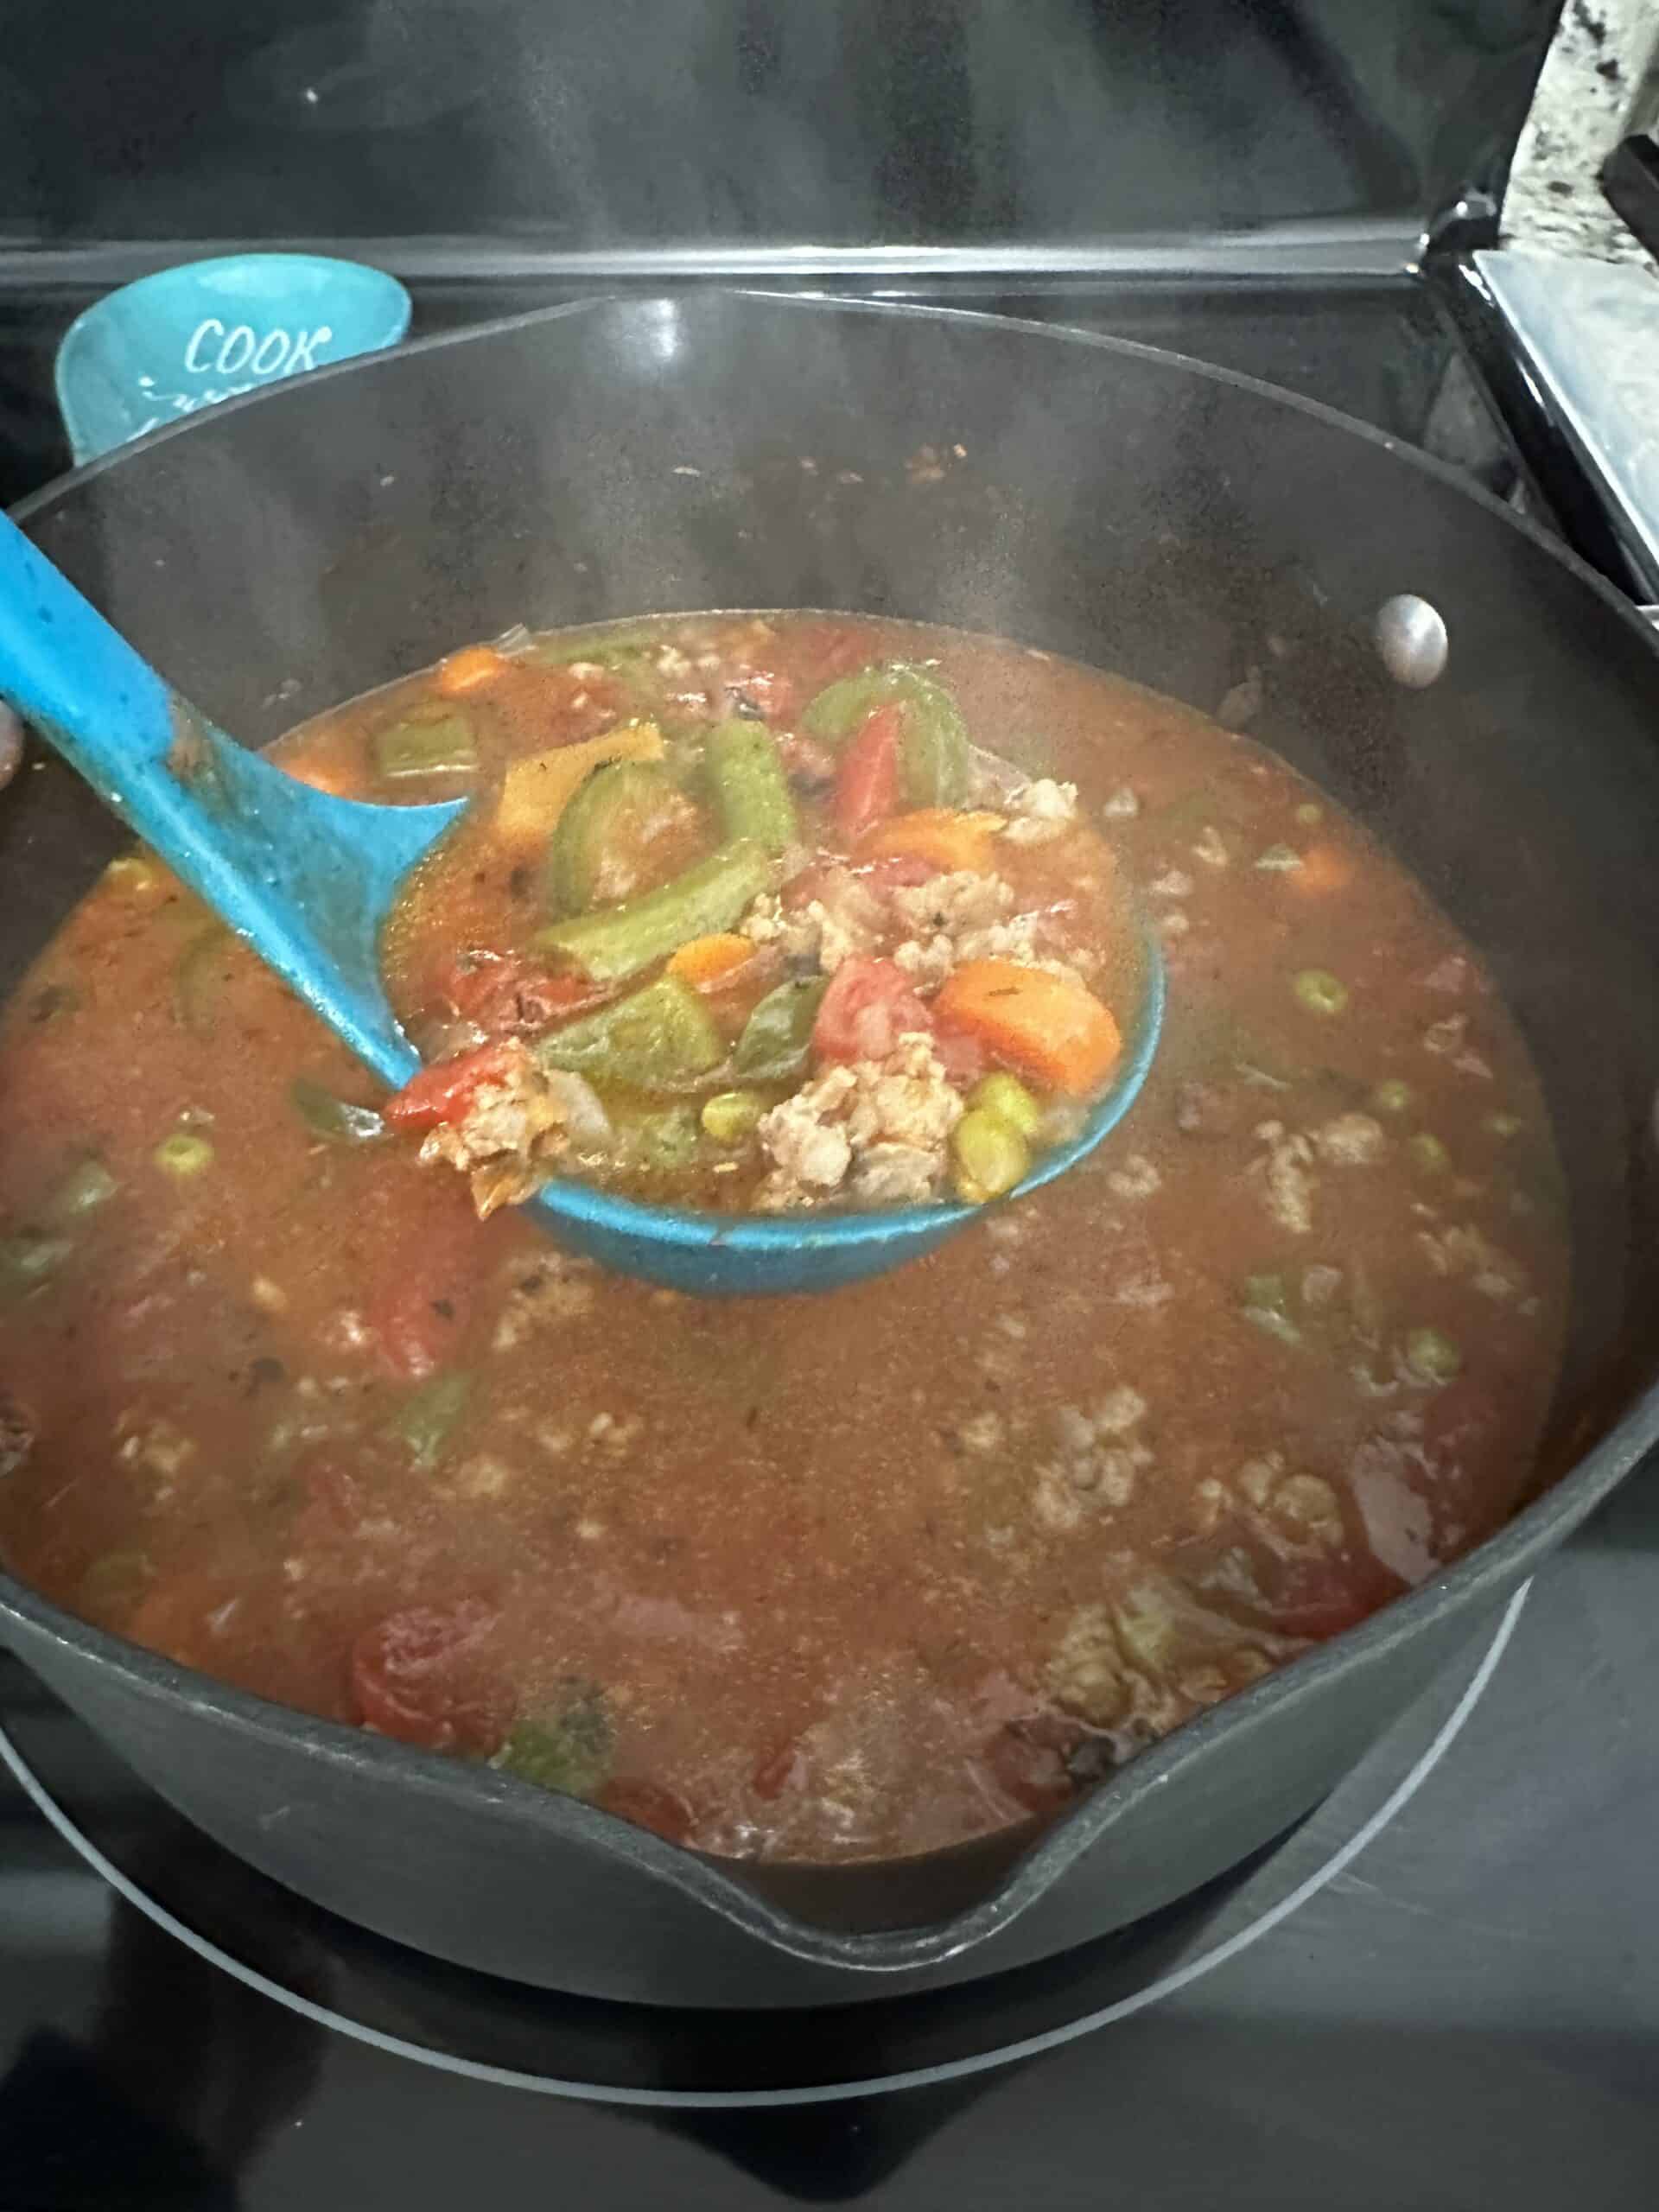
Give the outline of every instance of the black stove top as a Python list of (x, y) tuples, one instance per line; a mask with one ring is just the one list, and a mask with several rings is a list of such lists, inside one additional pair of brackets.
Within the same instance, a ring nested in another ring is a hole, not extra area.
[[(10, 1660), (0, 1675), (0, 2212), (450, 2206), (742, 2207), (843, 2199), (895, 2209), (1095, 2206), (1381, 2212), (1648, 2205), (1659, 2176), (1659, 1940), (1651, 1872), (1659, 1824), (1659, 1608), (1653, 1602), (1659, 1486), (1640, 1475), (1309, 1821), (1250, 1866), (1153, 1921), (1065, 1959), (931, 1997), (796, 2015), (694, 2017), (540, 1996), (438, 1966), (334, 1921), (238, 1866), (184, 1825)], [(1481, 395), (1491, 381), (1427, 285), (1403, 281), (1203, 287), (1167, 280), (1011, 292), (969, 283), (929, 297), (1106, 328), (1260, 375), (1365, 417), (1545, 513), (1533, 475)], [(66, 462), (50, 405), (50, 357), (84, 294), (0, 291), (0, 498), (15, 498)], [(458, 283), (416, 288), (418, 330), (552, 302), (552, 285)]]

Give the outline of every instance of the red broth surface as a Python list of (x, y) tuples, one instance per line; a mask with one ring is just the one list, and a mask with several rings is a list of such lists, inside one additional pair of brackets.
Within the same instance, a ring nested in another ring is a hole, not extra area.
[[(283, 742), (290, 769), (359, 797), (499, 791), (510, 762), (653, 710), (695, 722), (744, 694), (779, 734), (823, 682), (884, 656), (936, 663), (980, 744), (1067, 780), (1161, 934), (1171, 990), (1160, 1054), (1134, 1112), (1089, 1164), (886, 1279), (819, 1298), (705, 1302), (604, 1274), (508, 1209), (476, 1221), (464, 1183), (380, 1128), (375, 1086), (308, 1014), (174, 881), (141, 855), (115, 863), (69, 918), (7, 1009), (0, 1049), (10, 1135), (0, 1167), (0, 1551), (13, 1572), (86, 1618), (273, 1700), (517, 1770), (718, 1853), (823, 1861), (927, 1851), (1052, 1810), (1150, 1740), (1404, 1591), (1496, 1529), (1522, 1491), (1559, 1361), (1569, 1257), (1551, 1135), (1525, 1048), (1478, 958), (1409, 877), (1332, 804), (1257, 746), (1121, 680), (1004, 643), (906, 626), (791, 615), (645, 625), (616, 666), (583, 679), (519, 637), (488, 681), (456, 691), (454, 662), (322, 717)], [(512, 944), (535, 893), (534, 859), (491, 844), (483, 808), (421, 887), (448, 944)], [(461, 698), (475, 764), (378, 780), (376, 734)], [(402, 1003), (430, 1000), (416, 932), (399, 947)]]

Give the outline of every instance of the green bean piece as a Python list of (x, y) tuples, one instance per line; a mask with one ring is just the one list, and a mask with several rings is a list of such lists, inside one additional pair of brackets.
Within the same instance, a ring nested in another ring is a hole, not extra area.
[(215, 920), (194, 931), (186, 944), (175, 965), (172, 982), (172, 1001), (175, 1020), (191, 1035), (204, 1042), (211, 1039), (216, 1028), (218, 1000), (224, 976), (224, 961), (232, 942), (231, 931)]
[(0, 1305), (10, 1306), (20, 1303), (43, 1289), (73, 1251), (69, 1239), (25, 1230), (0, 1238)]
[(1440, 1331), (1432, 1326), (1421, 1326), (1408, 1331), (1404, 1341), (1405, 1360), (1414, 1376), (1440, 1386), (1452, 1381), (1461, 1373), (1464, 1363), (1461, 1351), (1455, 1343)]
[(614, 1732), (602, 1694), (592, 1685), (574, 1678), (563, 1684), (553, 1704), (535, 1714), (519, 1716), (490, 1764), (542, 1788), (588, 1799), (594, 1796), (609, 1777), (614, 1752)]
[(740, 1146), (753, 1133), (766, 1110), (766, 1101), (756, 1092), (737, 1090), (715, 1094), (703, 1103), (700, 1116), (701, 1128), (712, 1141), (728, 1148)]
[(96, 1211), (116, 1195), (120, 1185), (102, 1160), (91, 1154), (73, 1165), (54, 1187), (42, 1205), (41, 1218), (54, 1225), (67, 1224)]
[(1408, 1149), (1414, 1162), (1422, 1173), (1436, 1175), (1446, 1173), (1450, 1166), (1450, 1156), (1446, 1147), (1438, 1137), (1428, 1132), (1417, 1132), (1408, 1140)]
[(1370, 1092), (1370, 1103), (1376, 1111), (1394, 1116), (1404, 1114), (1414, 1103), (1415, 1095), (1411, 1086), (1400, 1078), (1388, 1078), (1376, 1084)]
[(627, 896), (630, 856), (636, 858), (668, 817), (687, 816), (690, 804), (665, 765), (647, 761), (614, 760), (598, 766), (580, 785), (558, 817), (550, 847), (543, 883), (546, 906), (556, 916), (578, 917), (601, 907), (618, 905), (617, 890)]
[(296, 1077), (289, 1086), (289, 1100), (302, 1121), (313, 1135), (327, 1142), (347, 1145), (360, 1145), (385, 1139), (390, 1132), (384, 1119), (377, 1110), (349, 1103), (309, 1077)]
[(810, 702), (801, 720), (804, 731), (821, 741), (837, 744), (850, 739), (874, 709), (896, 699), (905, 705), (899, 742), (901, 781), (906, 804), (917, 809), (958, 806), (967, 796), (969, 784), (969, 747), (965, 723), (952, 694), (925, 671), (904, 662), (877, 664), (830, 684)]
[(1334, 1016), (1341, 1014), (1348, 1005), (1350, 995), (1346, 987), (1330, 971), (1319, 969), (1308, 969), (1298, 972), (1293, 978), (1292, 988), (1296, 999), (1308, 1011), (1322, 1016)]
[(480, 763), (470, 722), (461, 715), (451, 713), (432, 719), (408, 719), (376, 732), (370, 744), (377, 772), (383, 779), (391, 780), (474, 772)]
[(473, 1390), (473, 1376), (463, 1370), (441, 1372), (420, 1385), (385, 1425), (385, 1433), (408, 1447), (414, 1469), (428, 1473), (436, 1466), (467, 1409)]
[(953, 1185), (957, 1197), (966, 1205), (983, 1205), (1006, 1195), (1021, 1181), (1030, 1167), (1030, 1148), (1020, 1129), (997, 1114), (981, 1107), (965, 1112), (952, 1132)]
[(752, 841), (730, 842), (658, 889), (613, 908), (546, 926), (534, 934), (534, 949), (567, 960), (599, 982), (621, 982), (667, 957), (690, 938), (728, 930), (772, 879), (771, 858)]
[(739, 1075), (756, 1081), (785, 1081), (803, 1072), (808, 1062), (813, 1026), (829, 981), (825, 977), (817, 976), (785, 982), (761, 998), (753, 1007), (733, 1054), (733, 1067)]
[(202, 1136), (181, 1128), (161, 1141), (154, 1149), (152, 1158), (157, 1166), (174, 1179), (184, 1181), (201, 1173), (212, 1165), (216, 1155), (213, 1145)]
[(696, 993), (676, 977), (664, 976), (623, 1000), (545, 1033), (531, 1048), (543, 1067), (565, 1070), (598, 1079), (658, 1090), (683, 1087), (720, 1064), (726, 1052), (720, 1030)]
[(799, 841), (798, 819), (778, 748), (764, 721), (734, 716), (709, 731), (705, 745), (705, 760), (728, 838), (749, 839), (766, 851), (778, 855)]
[(980, 1079), (968, 1093), (967, 1104), (969, 1109), (983, 1109), (996, 1116), (1027, 1140), (1033, 1138), (1043, 1122), (1045, 1110), (1041, 1103), (1015, 1076), (1005, 1071), (995, 1071)]

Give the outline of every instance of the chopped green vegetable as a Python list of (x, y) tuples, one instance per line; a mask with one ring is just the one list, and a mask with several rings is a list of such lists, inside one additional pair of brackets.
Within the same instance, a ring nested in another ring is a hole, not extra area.
[(156, 1165), (170, 1176), (181, 1180), (195, 1177), (211, 1166), (215, 1157), (214, 1147), (206, 1139), (182, 1128), (169, 1135), (155, 1147), (152, 1155)]
[(543, 1034), (531, 1048), (539, 1065), (651, 1089), (671, 1089), (694, 1081), (719, 1064), (726, 1051), (719, 1029), (697, 994), (676, 977), (664, 976), (623, 1000)]
[(1294, 818), (1299, 824), (1306, 827), (1316, 826), (1324, 820), (1325, 809), (1316, 803), (1306, 802), (1298, 805), (1294, 811)]
[(700, 1118), (702, 1128), (711, 1140), (727, 1147), (740, 1145), (754, 1131), (766, 1110), (766, 1101), (757, 1093), (746, 1090), (728, 1090), (711, 1096), (702, 1105)]
[(591, 1685), (574, 1679), (560, 1686), (560, 1700), (537, 1715), (519, 1717), (490, 1764), (540, 1787), (581, 1797), (593, 1797), (608, 1777), (613, 1755), (614, 1732), (602, 1694)]
[(175, 964), (172, 983), (172, 1000), (175, 1020), (191, 1035), (205, 1042), (213, 1037), (216, 1025), (217, 1001), (223, 978), (225, 957), (232, 943), (231, 931), (215, 920), (193, 932)]
[(708, 734), (704, 756), (728, 838), (749, 839), (768, 852), (779, 854), (798, 841), (799, 829), (797, 812), (775, 741), (763, 721), (735, 717), (721, 722)]
[(1399, 1115), (1407, 1111), (1414, 1101), (1414, 1092), (1409, 1084), (1399, 1078), (1388, 1078), (1376, 1085), (1370, 1094), (1370, 1103), (1376, 1111), (1391, 1115)]
[(446, 1446), (467, 1409), (473, 1389), (473, 1377), (465, 1371), (453, 1370), (435, 1375), (416, 1389), (385, 1425), (385, 1433), (408, 1446), (415, 1469), (424, 1473), (437, 1465)]
[(1324, 1016), (1339, 1015), (1348, 1005), (1350, 994), (1339, 979), (1329, 971), (1318, 969), (1308, 969), (1298, 972), (1292, 980), (1293, 992), (1299, 1001), (1307, 1011)]
[(92, 1611), (129, 1603), (139, 1598), (153, 1578), (154, 1569), (147, 1554), (137, 1549), (111, 1551), (92, 1560), (77, 1586), (79, 1601)]
[(376, 732), (371, 742), (377, 774), (387, 780), (471, 772), (478, 768), (478, 754), (470, 723), (465, 715), (452, 712), (434, 719), (409, 719)]
[(1521, 1133), (1525, 1124), (1520, 1117), (1506, 1112), (1498, 1112), (1485, 1116), (1482, 1125), (1489, 1134), (1506, 1140)]
[(1253, 863), (1256, 870), (1267, 872), (1292, 872), (1302, 867), (1302, 856), (1287, 844), (1279, 843), (1267, 848)]
[(753, 1080), (787, 1081), (804, 1071), (807, 1062), (813, 1027), (829, 979), (817, 976), (785, 982), (761, 998), (752, 1011), (733, 1054), (735, 1072)]
[(35, 992), (29, 1005), (29, 1019), (38, 1025), (65, 1018), (79, 1010), (82, 1003), (81, 994), (76, 987), (64, 982), (47, 983)]
[(1027, 1140), (1036, 1135), (1044, 1120), (1044, 1108), (1036, 1096), (1014, 1075), (999, 1071), (980, 1079), (969, 1092), (967, 1101), (969, 1109), (982, 1109), (994, 1114)]
[(1302, 1332), (1291, 1315), (1289, 1294), (1284, 1277), (1277, 1274), (1262, 1274), (1245, 1277), (1241, 1286), (1239, 1309), (1242, 1316), (1268, 1335), (1287, 1344), (1298, 1345), (1302, 1342)]
[(957, 1197), (966, 1205), (982, 1205), (1006, 1195), (1021, 1181), (1030, 1167), (1030, 1148), (1020, 1130), (997, 1113), (978, 1107), (964, 1113), (952, 1133), (953, 1185)]
[(105, 881), (111, 886), (137, 895), (144, 896), (158, 889), (162, 880), (160, 869), (155, 862), (142, 853), (137, 852), (118, 856), (108, 863), (105, 872)]
[(300, 1076), (289, 1084), (289, 1101), (311, 1134), (328, 1142), (353, 1145), (376, 1141), (389, 1135), (383, 1116), (374, 1109), (351, 1103), (310, 1078)]
[(1414, 1376), (1440, 1385), (1456, 1379), (1463, 1367), (1462, 1353), (1455, 1343), (1440, 1331), (1429, 1325), (1409, 1330), (1403, 1343), (1406, 1363)]
[(837, 744), (851, 738), (874, 709), (895, 699), (905, 705), (899, 742), (901, 780), (906, 804), (917, 809), (958, 806), (965, 799), (970, 781), (968, 733), (959, 709), (949, 690), (922, 669), (903, 662), (875, 665), (830, 684), (810, 702), (802, 718), (802, 728), (818, 740)]
[(117, 1194), (119, 1185), (101, 1159), (89, 1154), (72, 1166), (48, 1194), (41, 1208), (41, 1218), (53, 1224), (68, 1224), (97, 1210)]
[(597, 766), (579, 786), (558, 817), (550, 844), (544, 878), (544, 893), (549, 910), (556, 915), (577, 917), (628, 897), (639, 874), (640, 859), (669, 819), (687, 817), (690, 804), (664, 765), (644, 760), (616, 760)]
[(702, 1123), (695, 1109), (688, 1105), (643, 1115), (629, 1126), (633, 1154), (642, 1166), (664, 1171), (681, 1169), (694, 1164), (701, 1152)]
[(691, 938), (728, 930), (772, 880), (772, 860), (757, 844), (747, 840), (731, 842), (660, 888), (608, 910), (549, 925), (535, 934), (534, 948), (569, 961), (601, 983), (622, 981), (665, 957)]
[(45, 1287), (73, 1250), (70, 1240), (26, 1230), (0, 1238), (0, 1305), (18, 1304)]
[(1438, 1137), (1428, 1132), (1417, 1132), (1408, 1140), (1408, 1149), (1415, 1165), (1424, 1173), (1438, 1175), (1448, 1171), (1450, 1165), (1450, 1156), (1446, 1147)]
[(585, 662), (607, 667), (620, 658), (634, 658), (649, 649), (664, 650), (673, 642), (655, 626), (647, 622), (614, 624), (573, 636), (566, 634), (537, 643), (524, 658), (543, 665), (557, 666)]

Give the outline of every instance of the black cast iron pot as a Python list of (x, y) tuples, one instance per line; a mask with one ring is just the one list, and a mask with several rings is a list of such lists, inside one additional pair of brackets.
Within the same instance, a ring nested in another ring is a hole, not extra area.
[[(353, 363), (149, 439), (39, 495), (18, 519), (186, 694), (251, 742), (476, 636), (661, 608), (830, 607), (978, 627), (1107, 666), (1211, 710), (1242, 681), (1260, 698), (1249, 727), (1362, 813), (1491, 959), (1542, 1069), (1568, 1169), (1578, 1285), (1568, 1363), (1529, 1507), (1456, 1568), (1149, 1751), (1056, 1825), (923, 1859), (836, 1869), (747, 1869), (701, 1858), (570, 1799), (264, 1703), (96, 1631), (0, 1574), (0, 1629), (21, 1656), (175, 1806), (267, 1872), (353, 1919), (429, 1951), (524, 1980), (619, 1997), (700, 2005), (818, 2003), (983, 1974), (1109, 1931), (1233, 1864), (1307, 1811), (1659, 1433), (1654, 1096), (1659, 1065), (1659, 652), (1624, 602), (1542, 537), (1445, 470), (1319, 408), (1129, 344), (942, 312), (709, 293), (586, 304)], [(85, 789), (50, 760), (0, 807), (0, 981), (10, 986), (114, 848), (118, 834)], [(1451, 636), (1447, 672), (1422, 691), (1393, 683), (1370, 642), (1380, 602), (1406, 590), (1439, 607)]]

